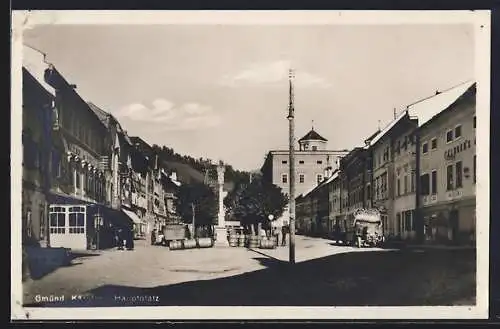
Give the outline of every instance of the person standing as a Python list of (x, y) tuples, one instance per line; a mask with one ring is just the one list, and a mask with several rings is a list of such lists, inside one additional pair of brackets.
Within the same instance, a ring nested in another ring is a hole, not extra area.
[(283, 225), (282, 228), (282, 244), (280, 245), (285, 246), (286, 246), (286, 240), (288, 232), (288, 227), (287, 225)]

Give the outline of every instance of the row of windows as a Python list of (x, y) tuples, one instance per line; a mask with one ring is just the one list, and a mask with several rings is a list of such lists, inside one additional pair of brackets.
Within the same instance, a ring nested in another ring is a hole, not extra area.
[[(463, 186), (463, 177), (464, 173), (468, 175), (468, 170), (463, 167), (462, 161), (458, 161), (454, 164), (451, 164), (446, 167), (446, 190), (448, 191), (464, 187)], [(421, 184), (422, 188), (421, 193), (423, 195), (434, 195), (438, 193), (438, 170), (432, 170), (430, 174), (428, 173), (421, 175)], [(474, 155), (473, 160), (473, 183), (476, 183), (476, 155)]]
[[(281, 180), (283, 184), (288, 184), (288, 174), (282, 174)], [(317, 174), (316, 177), (316, 181), (318, 184), (322, 182), (323, 180), (323, 175), (321, 174)], [(299, 174), (299, 183), (305, 183), (305, 174)]]
[[(448, 144), (461, 138), (462, 136), (462, 126), (463, 125), (459, 124), (452, 129), (448, 129), (446, 132), (446, 143)], [(431, 150), (435, 150), (438, 146), (438, 142), (436, 137), (435, 137), (430, 140), (430, 144)], [(425, 154), (428, 152), (429, 148), (429, 142), (423, 142), (422, 145), (422, 153)], [(476, 116), (474, 116), (473, 119), (473, 127), (475, 130), (476, 126)]]
[[(284, 164), (288, 164), (288, 160), (282, 160), (282, 162), (280, 163)], [(318, 160), (317, 159), (316, 164), (322, 164), (323, 162), (322, 160)], [(299, 164), (303, 164), (306, 162), (303, 160), (299, 160)]]
[(401, 185), (401, 178), (399, 177), (397, 178), (396, 183), (396, 195), (399, 196), (414, 192), (415, 190), (414, 177), (413, 173), (408, 173), (403, 176), (402, 182), (403, 182)]

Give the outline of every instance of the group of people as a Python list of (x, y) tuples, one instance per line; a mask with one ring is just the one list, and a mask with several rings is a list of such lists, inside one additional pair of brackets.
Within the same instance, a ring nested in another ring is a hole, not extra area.
[(118, 228), (115, 232), (115, 242), (118, 249), (118, 250), (122, 250), (126, 249), (129, 250), (133, 250), (134, 248), (134, 234), (132, 230), (122, 229), (124, 228)]

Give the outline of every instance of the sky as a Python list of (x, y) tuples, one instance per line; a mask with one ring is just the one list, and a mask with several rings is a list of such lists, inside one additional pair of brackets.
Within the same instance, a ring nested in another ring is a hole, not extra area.
[(165, 145), (182, 154), (224, 161), (241, 170), (260, 169), (268, 150), (288, 149), (288, 68), (295, 69), (295, 124), (296, 140), (306, 134), (312, 127), (328, 141), (328, 148), (335, 150), (362, 146), (365, 138), (392, 120), (395, 108), (399, 111), (407, 105), (445, 89), (474, 78), (474, 35), (472, 25), (317, 25), (305, 26), (225, 25), (64, 25), (50, 25), (38, 26), (23, 33), (24, 43), (42, 51), (70, 83), (76, 84), (80, 96), (116, 116), (130, 136), (139, 136), (151, 144)]

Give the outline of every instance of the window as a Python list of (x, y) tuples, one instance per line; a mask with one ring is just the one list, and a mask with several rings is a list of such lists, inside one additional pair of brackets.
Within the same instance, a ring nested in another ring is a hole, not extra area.
[(453, 130), (448, 130), (446, 133), (446, 142), (449, 143), (453, 140)]
[(282, 160), (282, 164), (287, 164), (287, 160)]
[(304, 162), (305, 161), (301, 160), (300, 159), (299, 164), (304, 164)]
[(425, 174), (421, 176), (421, 195), (429, 195), (430, 190), (429, 187), (429, 174)]
[(85, 208), (83, 207), (70, 207), (69, 210), (69, 233), (72, 234), (78, 234), (85, 233)]
[(431, 173), (431, 194), (435, 195), (436, 193), (437, 195), (437, 171), (435, 170), (434, 169)]
[(449, 191), (453, 189), (453, 165), (448, 165), (447, 168), (447, 191)]
[(57, 150), (53, 150), (52, 153), (52, 157), (51, 162), (52, 166), (51, 170), (52, 174), (53, 177), (60, 178), (61, 176), (61, 156), (59, 151)]
[(78, 190), (79, 189), (81, 184), (80, 179), (80, 172), (79, 174), (78, 170), (77, 168), (74, 172), (75, 180), (75, 186)]
[(401, 195), (400, 183), (400, 179), (398, 177), (397, 180), (397, 194), (398, 196)]
[(395, 154), (399, 155), (401, 150), (401, 142), (402, 141), (398, 140), (395, 146)]
[(40, 240), (46, 239), (45, 238), (46, 230), (45, 208), (43, 204), (40, 204), (39, 209), (40, 227)]
[(50, 233), (53, 234), (64, 234), (65, 232), (66, 208), (62, 207), (51, 207), (50, 210)]
[(282, 183), (286, 184), (287, 182), (288, 184), (288, 175), (286, 174), (282, 174)]
[(431, 141), (431, 149), (433, 150), (437, 149), (437, 139), (435, 138), (434, 137)]
[(299, 183), (304, 183), (305, 179), (305, 178), (304, 174), (299, 174)]
[(461, 137), (462, 136), (461, 125), (459, 125), (455, 127), (455, 139), (457, 139)]
[(397, 225), (398, 233), (401, 233), (402, 230), (401, 215), (399, 212), (396, 215), (396, 221)]
[(320, 183), (323, 179), (323, 175), (319, 174), (317, 174), (317, 183)]
[(322, 160), (318, 160), (317, 163), (318, 164), (322, 164)]
[(415, 181), (414, 177), (415, 175), (413, 171), (412, 171), (410, 175), (410, 186), (411, 190), (409, 191), (414, 192), (415, 190)]
[(463, 177), (462, 179), (463, 173), (463, 168), (462, 161), (458, 161), (456, 164), (456, 188), (462, 188), (463, 186)]
[(404, 194), (407, 194), (408, 192), (408, 177), (406, 174), (404, 177), (403, 183), (404, 182), (403, 184), (404, 188)]
[(404, 141), (402, 147), (405, 152), (407, 150), (408, 142), (409, 144), (408, 138), (409, 140), (408, 136), (405, 136)]
[(404, 212), (405, 220), (405, 231), (411, 231), (412, 229), (412, 215), (411, 211), (406, 211)]
[(422, 149), (422, 153), (424, 154), (428, 153), (428, 144), (426, 141), (424, 144), (423, 142)]
[(312, 146), (312, 151), (317, 151), (317, 146)]
[(371, 198), (371, 186), (368, 184), (366, 188), (367, 199), (370, 200)]
[(473, 160), (473, 183), (476, 183), (476, 155), (474, 155)]
[(476, 116), (474, 116), (473, 119), (473, 127), (475, 130), (476, 126)]

